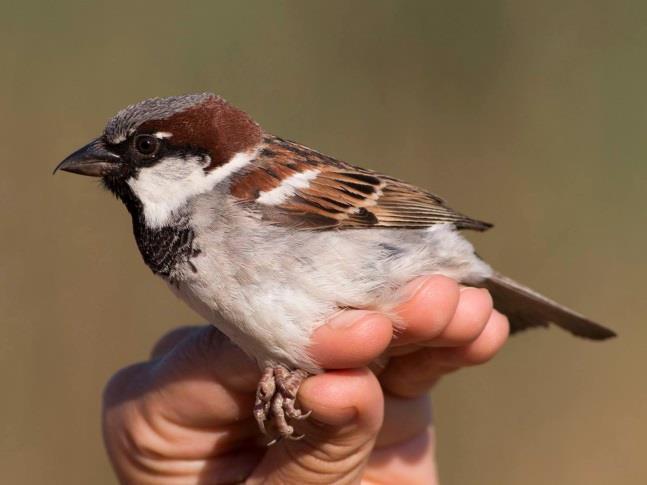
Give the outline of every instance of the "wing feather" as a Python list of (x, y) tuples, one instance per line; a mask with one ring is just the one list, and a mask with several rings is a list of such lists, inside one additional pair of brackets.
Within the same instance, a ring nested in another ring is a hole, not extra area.
[[(442, 223), (450, 223), (461, 229), (487, 230), (491, 224), (468, 217), (448, 207), (443, 199), (405, 182), (339, 161), (301, 145), (275, 137), (266, 136), (265, 147), (260, 153), (252, 168), (234, 179), (231, 186), (231, 193), (246, 202), (258, 205), (264, 217), (273, 223), (290, 225), (312, 229), (343, 229), (377, 227), (404, 228), (423, 228)], [(262, 199), (271, 202), (262, 204), (257, 201), (259, 195), (280, 188), (276, 196)], [(302, 180), (297, 184), (293, 178), (307, 172), (313, 174), (306, 183)]]

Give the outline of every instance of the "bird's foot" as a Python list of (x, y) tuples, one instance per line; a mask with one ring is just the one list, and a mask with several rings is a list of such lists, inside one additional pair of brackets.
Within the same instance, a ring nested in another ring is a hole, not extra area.
[(257, 389), (254, 411), (254, 416), (262, 433), (270, 434), (269, 429), (272, 428), (275, 438), (269, 443), (270, 445), (283, 438), (296, 440), (302, 438), (304, 435), (295, 435), (293, 427), (288, 423), (288, 419), (295, 420), (303, 420), (309, 416), (310, 412), (303, 412), (295, 406), (297, 392), (304, 379), (310, 375), (302, 369), (290, 370), (281, 364), (267, 366), (264, 370)]

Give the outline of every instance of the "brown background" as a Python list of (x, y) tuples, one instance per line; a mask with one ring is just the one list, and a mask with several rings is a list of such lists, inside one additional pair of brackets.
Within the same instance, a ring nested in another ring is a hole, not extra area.
[(97, 134), (115, 110), (144, 97), (214, 90), (249, 112), (270, 131), (294, 139), (333, 155), (419, 183), (447, 197), (457, 209), (498, 224), (494, 231), (473, 237), (481, 254), (501, 270), (616, 328), (622, 337), (602, 345), (576, 340), (558, 331), (536, 331), (514, 339), (493, 363), (448, 377), (435, 391), (441, 473), (445, 484), (645, 484), (647, 383), (644, 376), (647, 300), (644, 289), (647, 245), (645, 135), (647, 127), (647, 3), (639, 1), (484, 1), (438, 2), (331, 1), (311, 2), (2, 2), (0, 8), (0, 480), (4, 483), (112, 484), (99, 433), (100, 392), (108, 377), (123, 365), (144, 358), (156, 337), (173, 326), (200, 321), (150, 275), (136, 251), (126, 211), (91, 180), (65, 175), (50, 177), (51, 170), (64, 155)]

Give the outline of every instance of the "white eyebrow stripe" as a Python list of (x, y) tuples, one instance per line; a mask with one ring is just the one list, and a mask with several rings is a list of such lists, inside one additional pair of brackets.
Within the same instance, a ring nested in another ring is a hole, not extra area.
[(212, 186), (222, 181), (234, 173), (239, 171), (256, 159), (258, 152), (258, 148), (245, 152), (236, 153), (228, 162), (213, 169), (208, 173), (207, 178)]
[(169, 138), (173, 136), (173, 134), (169, 132), (165, 132), (161, 131), (153, 134), (153, 136), (160, 139)]
[(280, 185), (268, 191), (261, 191), (255, 202), (266, 205), (277, 205), (283, 202), (290, 197), (299, 189), (303, 189), (310, 186), (310, 181), (318, 176), (321, 171), (314, 169), (303, 172), (294, 174), (282, 181)]

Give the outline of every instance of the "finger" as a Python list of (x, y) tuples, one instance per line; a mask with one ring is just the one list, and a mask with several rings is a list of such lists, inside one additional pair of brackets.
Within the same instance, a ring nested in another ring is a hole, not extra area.
[(424, 393), (415, 399), (403, 398), (388, 392), (385, 395), (385, 407), (384, 422), (377, 439), (376, 447), (383, 447), (405, 442), (425, 432), (432, 425), (432, 412), (431, 401), (429, 393)]
[(151, 351), (151, 359), (160, 358), (169, 352), (180, 342), (185, 339), (188, 335), (202, 327), (196, 326), (182, 326), (184, 327), (179, 327), (170, 331), (158, 340)]
[(188, 335), (162, 358), (154, 363), (149, 376), (149, 394), (154, 398), (158, 395), (163, 395), (165, 403), (164, 409), (169, 418), (181, 423), (197, 426), (207, 426), (222, 425), (240, 419), (241, 406), (246, 406), (245, 414), (248, 414), (250, 403), (259, 378), (258, 366), (226, 337), (211, 326), (198, 328)]
[(460, 289), (460, 296), (456, 310), (449, 324), (433, 339), (425, 344), (438, 347), (455, 346), (462, 346), (477, 339), (485, 327), (489, 320), (493, 310), (493, 301), (491, 296), (487, 290), (477, 288), (465, 287)]
[(383, 399), (381, 390), (376, 378), (367, 368), (333, 371), (312, 377), (304, 383), (299, 393), (299, 399), (305, 408), (312, 410), (310, 419), (299, 424), (298, 431), (304, 433), (305, 437), (298, 441), (285, 440), (271, 447), (248, 483), (358, 483), (363, 469), (372, 449), (383, 419)]
[(491, 314), (487, 324), (484, 329), (474, 341), (462, 347), (438, 349), (441, 353), (436, 357), (448, 366), (463, 367), (463, 366), (480, 365), (492, 359), (501, 349), (505, 343), (509, 335), (510, 328), (508, 318), (504, 315), (495, 310)]
[(391, 321), (385, 316), (379, 313), (361, 310), (344, 310), (316, 330), (312, 337), (309, 353), (320, 366), (327, 369), (333, 369), (356, 368), (366, 366), (383, 353), (392, 340), (393, 328)]
[(397, 347), (431, 340), (440, 334), (451, 321), (458, 305), (459, 299), (459, 285), (452, 279), (439, 275), (432, 275), (419, 278), (406, 285), (401, 292), (403, 303), (396, 308), (396, 312), (402, 320), (403, 329), (392, 344)]
[(482, 364), (494, 357), (504, 344), (509, 334), (509, 326), (507, 318), (495, 310), (480, 335), (472, 342), (462, 347), (426, 348), (407, 355), (391, 358), (388, 367), (380, 376), (380, 381), (387, 393), (406, 398), (414, 398), (425, 394), (443, 375), (465, 366)]
[(161, 358), (125, 369), (112, 378), (104, 394), (104, 420), (108, 441), (112, 432), (120, 433), (125, 430), (133, 436), (138, 448), (153, 449), (163, 457), (165, 453), (182, 459), (195, 459), (213, 454), (215, 449), (221, 452), (243, 441), (256, 437), (257, 431), (250, 412), (253, 406), (254, 390), (258, 381), (258, 371), (255, 363), (209, 325), (192, 331)]

